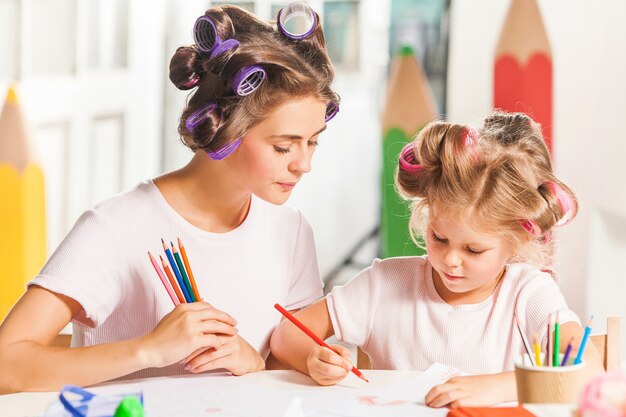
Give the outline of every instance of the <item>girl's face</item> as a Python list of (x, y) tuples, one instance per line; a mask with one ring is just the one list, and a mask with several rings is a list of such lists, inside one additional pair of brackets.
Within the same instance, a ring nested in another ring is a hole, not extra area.
[(241, 173), (239, 180), (242, 186), (260, 198), (274, 204), (283, 204), (289, 197), (292, 191), (304, 174), (311, 170), (311, 159), (318, 143), (319, 134), (326, 129), (325, 119), (326, 103), (313, 96), (308, 96), (289, 101), (280, 106), (265, 119), (250, 130), (229, 162), (234, 165), (235, 172)]
[(504, 268), (507, 262), (514, 254), (513, 249), (500, 237), (483, 233), (471, 216), (465, 215), (453, 218), (445, 217), (437, 217), (431, 209), (431, 217), (427, 227), (426, 244), (428, 256), (434, 270), (433, 277), (439, 295), (447, 302), (451, 304), (472, 304), (480, 302), (489, 296), (495, 289), (504, 272)]

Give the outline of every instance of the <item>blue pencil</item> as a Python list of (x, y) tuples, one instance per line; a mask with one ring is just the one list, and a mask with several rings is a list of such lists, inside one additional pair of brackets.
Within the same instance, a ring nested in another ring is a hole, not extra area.
[(591, 332), (592, 321), (593, 319), (593, 315), (592, 315), (589, 320), (586, 327), (585, 328), (582, 340), (576, 357), (573, 364), (577, 364), (581, 363), (584, 351), (586, 347), (587, 342)]
[(161, 239), (163, 246), (163, 248), (170, 264), (172, 270), (183, 293), (186, 302), (192, 302), (192, 299), (188, 292), (185, 284), (172, 254), (169, 248), (165, 244), (163, 239)]

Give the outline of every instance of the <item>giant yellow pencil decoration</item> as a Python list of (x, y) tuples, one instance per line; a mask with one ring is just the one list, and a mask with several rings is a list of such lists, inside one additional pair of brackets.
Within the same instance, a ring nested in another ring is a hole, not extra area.
[(43, 171), (34, 162), (33, 154), (29, 146), (28, 135), (16, 90), (12, 85), (8, 91), (4, 105), (0, 114), (0, 263), (1, 267), (0, 278), (0, 322), (4, 318), (13, 305), (25, 290), (25, 283), (37, 274), (46, 259), (45, 232), (45, 200)]

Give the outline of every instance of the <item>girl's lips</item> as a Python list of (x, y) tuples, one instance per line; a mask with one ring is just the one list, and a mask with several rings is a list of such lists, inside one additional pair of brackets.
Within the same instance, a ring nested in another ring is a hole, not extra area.
[(295, 182), (279, 182), (277, 183), (283, 190), (288, 191), (294, 188), (296, 184)]
[(463, 279), (464, 277), (459, 276), (455, 276), (444, 273), (447, 279), (453, 281)]

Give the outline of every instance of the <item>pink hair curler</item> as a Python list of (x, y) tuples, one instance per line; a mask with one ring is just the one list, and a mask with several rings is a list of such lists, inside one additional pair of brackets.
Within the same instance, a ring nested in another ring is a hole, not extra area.
[(551, 181), (547, 181), (545, 185), (550, 189), (555, 196), (564, 214), (556, 223), (555, 226), (561, 226), (566, 224), (573, 218), (575, 206), (573, 201), (569, 195), (556, 183)]
[(414, 147), (414, 142), (409, 142), (402, 150), (400, 154), (399, 160), (400, 168), (404, 171), (410, 173), (417, 173), (423, 168), (422, 165), (418, 164), (415, 156)]

